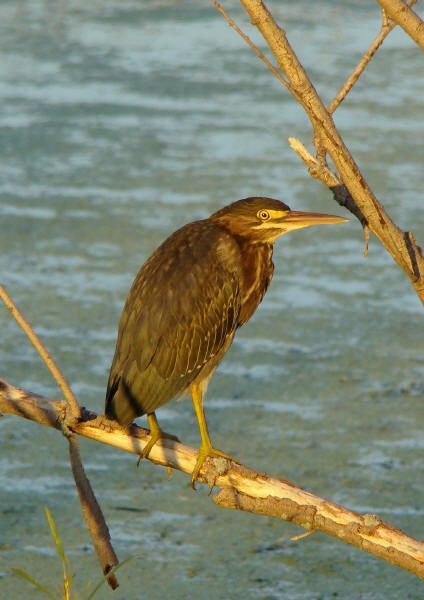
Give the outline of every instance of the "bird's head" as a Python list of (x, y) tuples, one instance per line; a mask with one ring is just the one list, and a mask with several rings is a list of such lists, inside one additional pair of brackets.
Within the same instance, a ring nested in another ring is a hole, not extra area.
[(235, 202), (223, 208), (211, 215), (210, 220), (224, 227), (234, 235), (246, 238), (253, 242), (259, 242), (273, 244), (276, 238), (290, 231), (314, 225), (340, 223), (348, 220), (338, 216), (311, 212), (293, 211), (284, 203), (275, 199), (264, 197), (250, 197)]

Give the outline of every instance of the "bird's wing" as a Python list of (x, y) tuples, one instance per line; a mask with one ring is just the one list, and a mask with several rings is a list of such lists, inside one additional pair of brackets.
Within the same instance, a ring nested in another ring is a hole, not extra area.
[(106, 412), (122, 421), (133, 420), (137, 415), (152, 412), (187, 388), (206, 364), (217, 356), (236, 329), (240, 310), (240, 250), (232, 237), (219, 227), (206, 220), (187, 225), (170, 236), (155, 252), (140, 270), (130, 291), (120, 322), (117, 345), (111, 369), (106, 400)]

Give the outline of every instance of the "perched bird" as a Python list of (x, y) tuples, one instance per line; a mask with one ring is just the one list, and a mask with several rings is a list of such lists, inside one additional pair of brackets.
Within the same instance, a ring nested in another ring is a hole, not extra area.
[(319, 224), (339, 223), (348, 220), (337, 216), (291, 210), (286, 204), (272, 198), (250, 197), (235, 202), (219, 210), (206, 219), (189, 223), (175, 232), (160, 245), (140, 269), (132, 285), (121, 316), (115, 353), (110, 371), (106, 395), (105, 414), (126, 427), (138, 416), (147, 414), (152, 437), (140, 457), (146, 457), (157, 440), (163, 437), (178, 439), (161, 431), (154, 412), (168, 402), (190, 391), (200, 430), (201, 444), (192, 477), (192, 486), (206, 457), (211, 454), (234, 460), (212, 446), (203, 410), (203, 400), (210, 378), (232, 343), (236, 330), (250, 319), (261, 301), (270, 283), (274, 269), (272, 254), (275, 240), (289, 231)]

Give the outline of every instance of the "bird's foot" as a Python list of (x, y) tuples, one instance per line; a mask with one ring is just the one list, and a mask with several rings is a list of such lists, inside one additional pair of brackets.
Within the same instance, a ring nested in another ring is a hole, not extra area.
[(180, 439), (176, 436), (165, 432), (159, 428), (154, 430), (152, 428), (150, 432), (151, 437), (149, 441), (143, 449), (139, 457), (137, 463), (137, 467), (141, 460), (148, 457), (152, 448), (156, 443), (160, 439), (169, 439), (180, 443)]
[[(192, 472), (192, 476), (191, 485), (192, 489), (195, 489), (195, 481), (205, 460), (208, 456), (213, 457), (223, 458), (236, 463), (240, 464), (238, 460), (227, 454), (221, 451), (214, 448), (210, 445), (202, 445), (199, 450), (195, 466)], [(212, 490), (216, 479), (221, 473), (217, 473), (213, 480), (212, 484), (210, 484), (210, 490)]]

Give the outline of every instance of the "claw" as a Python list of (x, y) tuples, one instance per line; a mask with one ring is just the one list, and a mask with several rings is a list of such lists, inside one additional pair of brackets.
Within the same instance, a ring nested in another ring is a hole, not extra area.
[(137, 463), (137, 467), (141, 460), (148, 457), (152, 448), (156, 443), (160, 439), (169, 439), (174, 441), (181, 442), (177, 436), (164, 432), (160, 427), (158, 423), (154, 412), (147, 415), (150, 428), (150, 433), (151, 437), (149, 441), (143, 449), (139, 457)]
[[(191, 486), (194, 491), (195, 489), (195, 481), (197, 478), (202, 466), (204, 462), (208, 456), (213, 457), (218, 457), (226, 459), (230, 462), (234, 462), (238, 464), (240, 463), (230, 455), (226, 454), (221, 451), (214, 448), (209, 444), (202, 444), (199, 450), (195, 466), (192, 472)], [(210, 483), (210, 493), (214, 486), (216, 478), (222, 473), (217, 473), (213, 481), (212, 486)]]

